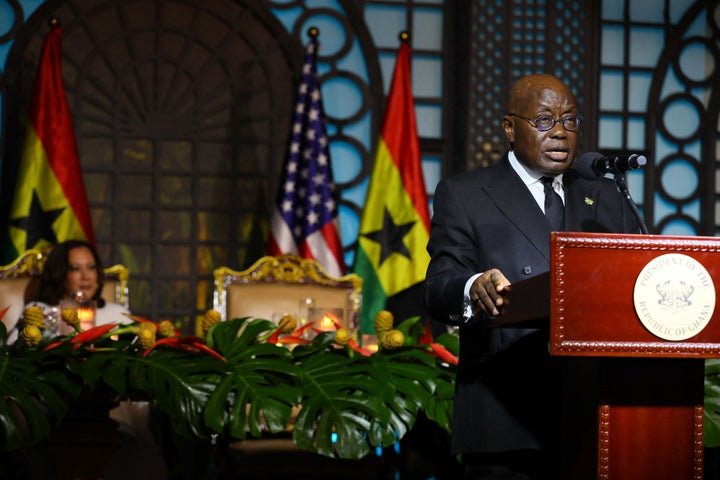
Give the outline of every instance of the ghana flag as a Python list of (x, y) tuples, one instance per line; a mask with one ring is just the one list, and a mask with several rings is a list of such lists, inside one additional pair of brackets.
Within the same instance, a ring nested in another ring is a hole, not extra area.
[(45, 39), (34, 83), (28, 118), (29, 123), (18, 170), (17, 180), (14, 185), (14, 194), (8, 216), (8, 237), (2, 252), (4, 263), (9, 263), (26, 249), (42, 247), (70, 239), (86, 240), (94, 244), (93, 230), (72, 123), (61, 75), (61, 27), (55, 21)]
[[(410, 75), (410, 48), (405, 39), (399, 50), (381, 129), (376, 155), (360, 226), (357, 251), (353, 271), (363, 278), (361, 321), (361, 333), (374, 333), (374, 319), (377, 312), (385, 308), (390, 298), (420, 284), (424, 280), (429, 259), (426, 248), (429, 237), (430, 217), (422, 169)], [(414, 301), (422, 303), (422, 298), (418, 297)]]

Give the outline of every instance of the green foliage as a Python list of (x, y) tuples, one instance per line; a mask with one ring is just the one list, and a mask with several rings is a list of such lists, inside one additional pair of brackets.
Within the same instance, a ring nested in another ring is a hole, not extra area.
[(705, 364), (704, 401), (704, 443), (706, 447), (720, 447), (720, 359), (706, 359)]
[(4, 324), (0, 323), (0, 344), (3, 352), (0, 356), (0, 440), (5, 450), (11, 450), (33, 443), (49, 434), (53, 425), (61, 420), (79, 394), (81, 387), (81, 379), (64, 375), (62, 368), (64, 357), (56, 352), (48, 353), (41, 351), (27, 350), (21, 355), (14, 355), (10, 353), (18, 350), (6, 348), (7, 334)]
[[(417, 319), (410, 319), (397, 327), (405, 336), (405, 345), (398, 349), (371, 354), (355, 346), (337, 344), (333, 332), (319, 333), (311, 343), (283, 347), (266, 342), (277, 327), (267, 320), (241, 318), (213, 324), (204, 340), (193, 337), (161, 339), (149, 350), (139, 346), (137, 332), (144, 319), (107, 331), (86, 332), (65, 337), (45, 336), (37, 347), (7, 346), (0, 357), (0, 435), (7, 450), (43, 439), (68, 410), (83, 388), (108, 390), (118, 399), (151, 400), (157, 409), (167, 415), (176, 433), (187, 437), (206, 438), (215, 433), (231, 440), (292, 429), (293, 440), (299, 447), (334, 458), (361, 459), (377, 446), (388, 446), (407, 433), (422, 412), (448, 430), (455, 365), (439, 357)], [(457, 343), (451, 334), (441, 344), (456, 356)], [(6, 332), (0, 326), (0, 340), (5, 348)]]
[[(247, 430), (256, 438), (262, 434), (263, 426), (267, 427), (270, 432), (277, 433), (285, 429), (291, 415), (293, 406), (297, 404), (300, 397), (300, 389), (297, 378), (298, 370), (291, 362), (291, 354), (287, 349), (265, 343), (255, 343), (256, 337), (274, 326), (263, 319), (246, 325), (246, 319), (236, 319), (226, 322), (216, 324), (209, 334), (218, 352), (226, 358), (227, 364), (207, 404), (205, 412), (205, 423), (214, 431), (239, 439), (245, 439)], [(243, 326), (242, 333), (237, 335)]]
[[(360, 459), (379, 446), (387, 446), (405, 436), (421, 413), (449, 432), (459, 341), (455, 334), (443, 334), (433, 339), (418, 318), (408, 319), (394, 327), (405, 336), (402, 348), (372, 353), (335, 342), (334, 332), (319, 333), (311, 343), (283, 347), (266, 342), (277, 327), (267, 320), (240, 318), (213, 324), (204, 340), (193, 337), (160, 339), (151, 350), (142, 348), (136, 334), (142, 319), (110, 331), (60, 337), (45, 334), (36, 347), (24, 347), (20, 341), (8, 347), (6, 330), (0, 321), (0, 439), (5, 450), (12, 450), (44, 439), (69, 410), (83, 388), (108, 391), (117, 399), (149, 400), (167, 416), (175, 432), (186, 437), (206, 438), (215, 433), (229, 439), (243, 439), (292, 429), (293, 440), (299, 447), (333, 458)], [(720, 447), (720, 358), (705, 361), (705, 401), (704, 440), (707, 447)]]
[(204, 408), (220, 376), (220, 362), (212, 357), (205, 357), (181, 351), (168, 350), (154, 352), (147, 357), (127, 355), (118, 355), (114, 352), (102, 351), (88, 356), (75, 371), (92, 388), (97, 388), (98, 382), (102, 382), (116, 392), (121, 398), (153, 400), (155, 406), (170, 417), (175, 431), (181, 435), (204, 438), (208, 435), (203, 420)]
[[(392, 400), (393, 388), (384, 382), (375, 364), (362, 357), (351, 357), (330, 347), (323, 354), (305, 355), (299, 364), (302, 372), (302, 407), (294, 425), (293, 438), (298, 446), (324, 455), (345, 458), (363, 458), (370, 450), (370, 446), (375, 446), (388, 438), (383, 432), (372, 428), (374, 419), (378, 419), (383, 426), (389, 419), (388, 402)], [(314, 344), (324, 345), (331, 334), (326, 333), (317, 337)]]

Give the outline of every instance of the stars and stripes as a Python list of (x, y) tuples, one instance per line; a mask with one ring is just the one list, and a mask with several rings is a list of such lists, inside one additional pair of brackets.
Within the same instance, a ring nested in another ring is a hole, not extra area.
[(317, 260), (331, 275), (338, 276), (345, 274), (345, 267), (339, 234), (338, 201), (332, 173), (319, 84), (316, 68), (316, 57), (319, 44), (313, 35), (306, 48), (302, 77), (298, 89), (297, 101), (288, 151), (277, 196), (277, 206), (272, 216), (267, 249), (269, 255), (291, 253)]

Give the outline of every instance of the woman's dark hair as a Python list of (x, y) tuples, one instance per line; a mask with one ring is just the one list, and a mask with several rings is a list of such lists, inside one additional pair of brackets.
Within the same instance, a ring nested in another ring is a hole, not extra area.
[(71, 292), (66, 292), (65, 288), (65, 284), (70, 267), (69, 262), (69, 254), (71, 250), (78, 248), (86, 248), (93, 254), (98, 277), (98, 288), (91, 299), (96, 301), (99, 307), (103, 307), (105, 303), (101, 296), (102, 289), (104, 281), (104, 270), (98, 254), (93, 246), (89, 242), (78, 240), (70, 240), (58, 244), (54, 246), (48, 255), (43, 268), (40, 286), (38, 291), (37, 300), (45, 303), (49, 305), (56, 305)]

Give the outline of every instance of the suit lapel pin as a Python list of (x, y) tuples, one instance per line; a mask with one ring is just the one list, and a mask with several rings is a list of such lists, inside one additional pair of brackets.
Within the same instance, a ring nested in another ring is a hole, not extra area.
[(586, 196), (584, 199), (585, 204), (589, 206), (594, 206), (595, 202), (592, 198)]

